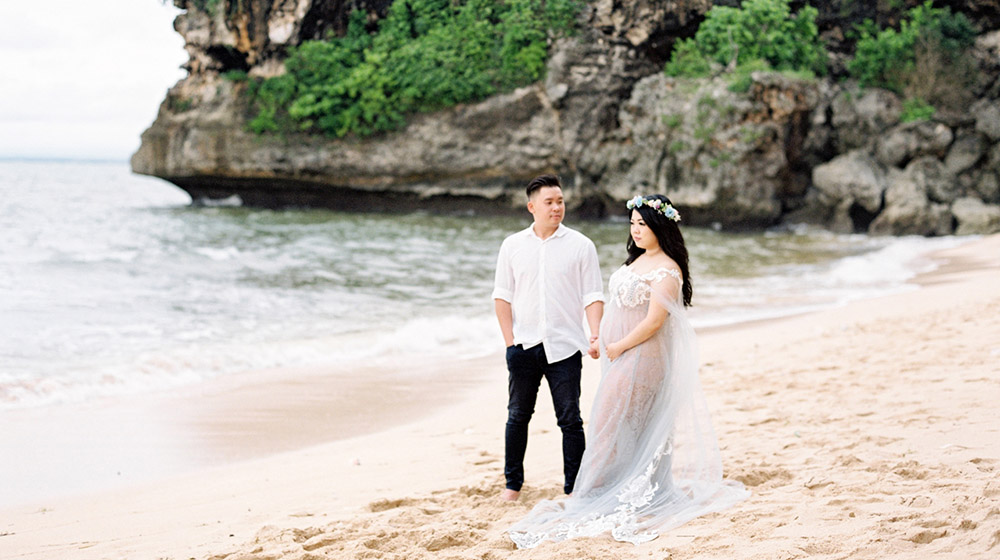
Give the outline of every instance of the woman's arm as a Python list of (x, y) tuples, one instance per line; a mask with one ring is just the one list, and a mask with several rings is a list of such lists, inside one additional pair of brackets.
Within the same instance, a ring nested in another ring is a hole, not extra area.
[(661, 328), (669, 314), (666, 308), (656, 301), (658, 296), (669, 300), (676, 299), (679, 288), (677, 281), (671, 275), (650, 285), (655, 295), (651, 299), (646, 317), (628, 333), (625, 337), (618, 341), (606, 345), (606, 354), (610, 360), (614, 360), (628, 350), (646, 341), (657, 331)]
[(610, 360), (614, 360), (626, 351), (648, 340), (663, 324), (668, 314), (667, 310), (660, 305), (650, 301), (649, 311), (644, 319), (623, 338), (619, 341), (612, 343), (606, 345), (606, 354)]

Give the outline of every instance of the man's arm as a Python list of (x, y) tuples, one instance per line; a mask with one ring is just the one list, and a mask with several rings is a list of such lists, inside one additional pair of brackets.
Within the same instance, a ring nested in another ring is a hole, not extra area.
[(590, 347), (588, 354), (595, 359), (599, 358), (600, 354), (598, 342), (598, 337), (600, 322), (603, 315), (603, 301), (595, 301), (585, 308), (586, 319), (590, 330)]
[(500, 299), (495, 299), (495, 310), (498, 321), (505, 344), (505, 348), (514, 345), (512, 306), (510, 302)]
[(596, 247), (588, 238), (586, 248), (581, 265), (581, 276), (586, 319), (590, 332), (590, 347), (587, 353), (596, 360), (600, 356), (598, 340), (600, 324), (603, 314), (603, 283)]
[(515, 282), (512, 268), (510, 263), (508, 251), (509, 251), (508, 238), (501, 246), (498, 256), (495, 274), (494, 289), (492, 294), (495, 304), (495, 311), (497, 318), (506, 347), (514, 345), (512, 301)]

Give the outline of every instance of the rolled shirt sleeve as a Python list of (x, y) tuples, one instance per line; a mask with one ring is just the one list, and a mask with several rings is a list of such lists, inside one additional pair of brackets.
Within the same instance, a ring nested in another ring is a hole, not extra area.
[(494, 289), (492, 295), (492, 299), (498, 299), (506, 301), (510, 303), (513, 302), (514, 282), (514, 276), (510, 261), (509, 250), (509, 243), (505, 241), (501, 246), (498, 256), (495, 276)]
[(588, 239), (587, 248), (583, 260), (581, 268), (583, 291), (583, 304), (584, 308), (598, 301), (604, 302), (603, 291), (603, 281), (598, 259), (598, 255), (594, 243)]

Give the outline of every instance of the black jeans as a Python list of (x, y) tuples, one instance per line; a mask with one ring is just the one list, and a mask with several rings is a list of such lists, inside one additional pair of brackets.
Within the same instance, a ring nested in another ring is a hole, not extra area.
[(505, 466), (506, 488), (520, 491), (524, 481), (523, 461), (528, 437), (528, 424), (533, 413), (542, 377), (546, 378), (551, 393), (558, 426), (561, 428), (565, 479), (564, 490), (567, 494), (572, 492), (585, 446), (585, 438), (579, 404), (582, 361), (582, 354), (578, 352), (567, 359), (551, 364), (547, 363), (544, 347), (540, 344), (526, 350), (520, 345), (508, 347), (506, 353), (509, 376), (509, 395), (505, 442)]

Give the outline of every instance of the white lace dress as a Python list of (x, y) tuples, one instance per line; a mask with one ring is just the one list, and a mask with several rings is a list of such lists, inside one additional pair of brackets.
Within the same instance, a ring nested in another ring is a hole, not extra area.
[[(560, 501), (542, 501), (508, 532), (519, 548), (532, 548), (546, 541), (558, 541), (581, 536), (595, 536), (609, 531), (616, 540), (640, 544), (699, 515), (723, 509), (745, 498), (749, 494), (739, 483), (723, 480), (718, 446), (699, 384), (696, 339), (681, 300), (681, 275), (675, 270), (662, 268), (640, 275), (623, 265), (609, 279), (610, 300), (600, 328), (602, 376), (587, 428), (587, 446), (572, 496)], [(664, 306), (669, 314), (663, 325), (651, 338), (610, 362), (602, 345), (620, 340), (646, 317), (650, 304)]]

